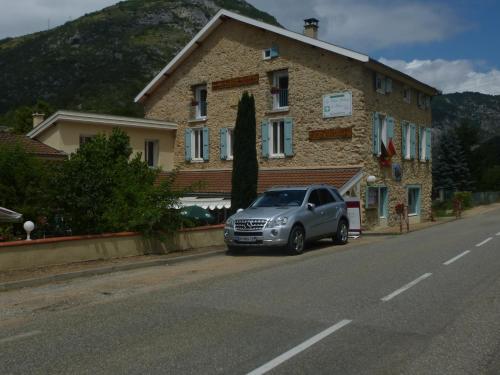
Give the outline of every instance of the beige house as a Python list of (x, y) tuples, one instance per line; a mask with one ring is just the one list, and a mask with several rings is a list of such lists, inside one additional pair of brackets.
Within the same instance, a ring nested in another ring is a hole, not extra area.
[(177, 125), (171, 122), (137, 118), (68, 111), (59, 111), (45, 120), (38, 115), (34, 115), (34, 128), (26, 135), (69, 155), (77, 150), (79, 146), (97, 134), (110, 135), (113, 128), (117, 127), (125, 131), (130, 138), (130, 143), (134, 154), (139, 152), (151, 167), (158, 167), (166, 171), (172, 170), (174, 163), (174, 144)]
[(232, 130), (235, 123), (238, 101), (245, 90), (255, 97), (258, 127), (257, 140), (259, 167), (259, 191), (274, 185), (329, 183), (336, 185), (344, 196), (356, 197), (362, 201), (362, 222), (364, 227), (392, 225), (397, 224), (396, 205), (402, 203), (407, 206), (411, 221), (427, 220), (430, 216), (432, 183), (430, 146), (431, 138), (431, 97), (438, 94), (437, 90), (362, 54), (317, 40), (318, 20), (306, 19), (304, 35), (248, 18), (222, 9), (144, 89), (135, 99), (144, 104), (147, 118), (169, 119), (180, 126), (175, 141), (174, 164), (182, 166), (177, 183), (184, 188), (196, 181), (206, 181), (195, 193), (216, 197), (230, 195), (232, 159)]

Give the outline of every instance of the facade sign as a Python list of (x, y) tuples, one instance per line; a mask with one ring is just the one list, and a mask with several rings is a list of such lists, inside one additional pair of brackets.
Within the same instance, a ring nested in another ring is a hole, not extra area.
[(253, 75), (245, 76), (228, 79), (226, 80), (216, 81), (212, 83), (212, 90), (219, 90), (232, 88), (250, 85), (257, 84), (259, 83), (259, 74), (255, 74)]
[(323, 96), (323, 118), (329, 118), (347, 116), (352, 116), (352, 92), (347, 91), (345, 92), (340, 92), (328, 94)]
[(361, 204), (359, 199), (355, 198), (346, 198), (347, 212), (348, 217), (349, 221), (349, 235), (361, 234)]
[(352, 138), (352, 127), (347, 128), (337, 128), (317, 130), (313, 130), (309, 131), (309, 140), (333, 139)]

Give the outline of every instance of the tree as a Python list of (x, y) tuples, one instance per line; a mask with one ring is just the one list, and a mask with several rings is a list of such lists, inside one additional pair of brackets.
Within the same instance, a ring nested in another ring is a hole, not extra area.
[(48, 103), (42, 100), (38, 100), (33, 106), (22, 106), (8, 112), (0, 118), (0, 125), (6, 126), (12, 128), (14, 132), (20, 134), (24, 134), (30, 131), (33, 127), (33, 119), (32, 117), (33, 113), (43, 113), (46, 118), (53, 114), (55, 111), (53, 107)]
[(472, 188), (472, 182), (469, 169), (462, 146), (454, 130), (448, 130), (441, 138), (437, 148), (433, 162), (433, 181), (435, 189), (441, 189), (453, 191), (470, 191)]
[(233, 210), (240, 208), (246, 208), (257, 197), (258, 167), (256, 145), (256, 131), (255, 102), (254, 97), (246, 92), (244, 92), (238, 104), (238, 109), (236, 122), (234, 130), (234, 143), (233, 160), (232, 183), (231, 206)]
[(100, 135), (85, 143), (63, 164), (55, 187), (57, 204), (75, 234), (83, 234), (124, 231), (142, 231), (148, 234), (159, 231), (169, 232), (181, 225), (176, 207), (178, 203), (177, 197), (170, 189), (170, 179), (156, 186), (158, 170), (149, 168), (145, 162), (141, 160), (141, 153), (133, 156), (128, 137), (122, 130), (115, 128), (110, 136)]

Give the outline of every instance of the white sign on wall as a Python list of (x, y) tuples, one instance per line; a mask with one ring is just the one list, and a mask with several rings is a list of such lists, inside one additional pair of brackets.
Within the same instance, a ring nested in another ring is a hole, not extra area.
[(358, 198), (350, 197), (346, 197), (345, 199), (347, 207), (347, 213), (349, 221), (349, 235), (357, 235), (361, 234), (361, 203)]
[(352, 92), (347, 91), (345, 92), (339, 92), (328, 94), (323, 96), (323, 118), (328, 118), (346, 116), (352, 116)]

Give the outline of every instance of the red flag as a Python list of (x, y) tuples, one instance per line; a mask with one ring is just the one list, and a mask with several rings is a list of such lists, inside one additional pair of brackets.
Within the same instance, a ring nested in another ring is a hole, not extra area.
[(389, 143), (387, 148), (388, 156), (391, 157), (395, 155), (396, 154), (396, 150), (394, 145), (392, 141), (392, 138), (390, 138)]

